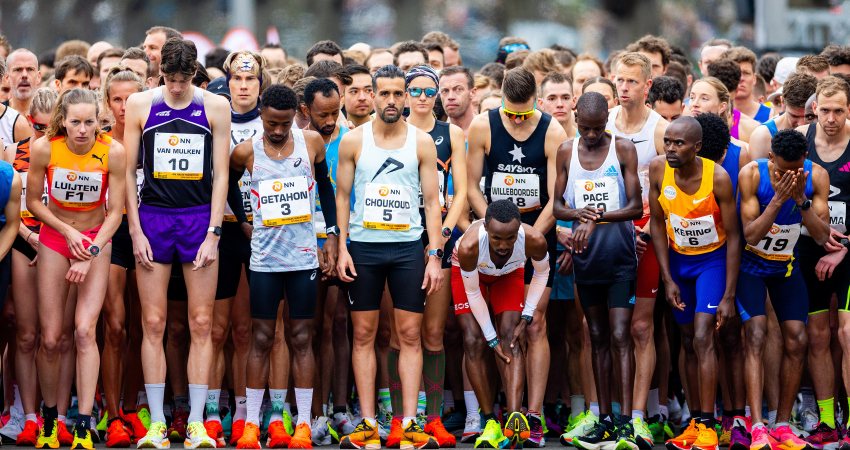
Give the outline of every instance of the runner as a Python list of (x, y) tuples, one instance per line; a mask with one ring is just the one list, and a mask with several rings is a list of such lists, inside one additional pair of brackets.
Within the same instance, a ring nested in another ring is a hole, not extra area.
[[(576, 108), (576, 120), (580, 137), (562, 144), (558, 151), (555, 212), (558, 220), (573, 221), (573, 259), (576, 288), (589, 328), (600, 417), (591, 411), (580, 424), (560, 438), (562, 445), (571, 445), (586, 450), (597, 450), (607, 442), (613, 441), (618, 449), (636, 446), (632, 423), (627, 416), (615, 417), (612, 410), (612, 393), (616, 392), (615, 380), (620, 380), (620, 388), (626, 396), (631, 389), (632, 357), (632, 340), (630, 326), (635, 298), (635, 278), (638, 267), (633, 220), (641, 216), (640, 184), (637, 171), (638, 159), (634, 144), (628, 139), (617, 138), (605, 130), (608, 117), (607, 101), (600, 93), (586, 93), (579, 98)], [(616, 376), (612, 377), (612, 356), (618, 360)], [(631, 405), (629, 401), (623, 403), (623, 410), (628, 411)]]
[[(169, 40), (175, 38), (182, 38), (182, 34), (174, 28), (163, 26), (153, 26), (145, 32), (145, 38), (142, 47), (150, 62), (150, 67), (149, 72), (155, 74), (151, 77), (158, 79), (160, 76), (160, 67), (163, 59), (161, 55), (164, 44)], [(159, 84), (158, 80), (154, 85), (155, 86)]]
[(675, 78), (667, 76), (660, 76), (654, 78), (648, 94), (647, 100), (651, 108), (669, 122), (678, 118), (683, 114), (684, 104), (685, 88), (680, 81)]
[[(43, 222), (39, 238), (41, 244), (38, 267), (40, 346), (37, 358), (40, 385), (44, 403), (42, 410), (44, 421), (36, 444), (37, 448), (55, 448), (59, 447), (57, 397), (59, 392), (61, 357), (58, 344), (63, 331), (63, 315), (54, 312), (64, 311), (71, 283), (78, 286), (74, 320), (76, 355), (76, 381), (79, 403), (72, 448), (93, 449), (90, 425), (100, 360), (95, 337), (97, 324), (107, 287), (112, 235), (121, 223), (120, 211), (124, 203), (125, 155), (123, 146), (98, 130), (99, 103), (92, 91), (72, 88), (61, 95), (44, 137), (33, 143), (27, 183), (27, 209)], [(45, 175), (48, 183), (48, 205), (42, 203)], [(107, 186), (112, 186), (112, 196), (106, 200)]]
[(587, 80), (598, 77), (602, 77), (604, 73), (603, 63), (598, 58), (587, 53), (583, 53), (577, 57), (576, 61), (570, 70), (570, 76), (572, 80), (573, 91), (577, 98), (581, 93), (582, 87)]
[[(507, 398), (508, 411), (520, 411), (525, 381), (525, 353), (521, 348), (521, 340), (545, 291), (550, 268), (547, 242), (543, 234), (533, 227), (521, 222), (520, 209), (509, 200), (498, 200), (488, 205), (484, 219), (474, 222), (461, 237), (452, 257), (452, 289), (456, 314), (464, 329), (464, 350), (468, 367), (488, 365), (485, 359), (485, 343), (497, 353), (496, 359)], [(503, 435), (493, 410), (483, 416), (486, 422), (485, 434), (478, 438), (474, 447), (504, 448), (511, 443), (522, 443), (530, 433), (528, 427), (517, 428), (509, 419), (506, 428), (511, 437)], [(481, 403), (494, 396), (493, 383), (482, 383), (474, 386)], [(525, 263), (529, 258), (532, 262), (533, 270), (532, 281), (523, 300)], [(498, 333), (490, 319), (490, 310), (482, 294), (483, 287), (487, 288), (489, 301), (499, 329)]]
[[(415, 420), (417, 396), (422, 373), (421, 328), (425, 297), (439, 290), (443, 281), (440, 266), (443, 249), (432, 244), (439, 241), (439, 188), (433, 173), (436, 162), (436, 149), (432, 137), (401, 120), (401, 111), (407, 98), (403, 72), (395, 66), (384, 66), (372, 78), (377, 119), (346, 134), (341, 142), (337, 178), (337, 212), (340, 225), (338, 272), (341, 280), (349, 283), (349, 298), (354, 337), (352, 360), (363, 419), (352, 433), (341, 439), (340, 448), (379, 448), (380, 443), (375, 416), (375, 388), (374, 343), (377, 330), (381, 295), (387, 282), (394, 304), (393, 313), (401, 349), (399, 363), (403, 397), (402, 447), (437, 448), (437, 440), (423, 432)], [(415, 191), (421, 182), (430, 245), (427, 267), (422, 257), (424, 253), (421, 241), (422, 225), (415, 203)], [(350, 216), (350, 200), (353, 185), (355, 196), (354, 215)], [(351, 218), (351, 245), (345, 244), (349, 231), (349, 218)], [(410, 282), (422, 278), (421, 286)]]
[(53, 87), (60, 94), (70, 89), (77, 88), (88, 89), (90, 80), (94, 75), (94, 68), (84, 57), (73, 55), (62, 60), (56, 68), (54, 75)]
[[(733, 115), (730, 114), (730, 103), (729, 92), (724, 85), (719, 79), (712, 77), (705, 77), (694, 82), (689, 96), (690, 100), (685, 110), (685, 115), (690, 116), (697, 116), (704, 113), (712, 113), (721, 117), (725, 120), (730, 131), (731, 143), (743, 149), (747, 144), (735, 137)], [(737, 180), (732, 180), (733, 184), (737, 183)]]
[(801, 73), (795, 73), (788, 77), (782, 87), (782, 94), (785, 111), (782, 115), (772, 118), (757, 128), (750, 137), (750, 154), (755, 159), (766, 158), (769, 151), (771, 139), (781, 130), (796, 128), (807, 123), (805, 116), (805, 102), (816, 91), (817, 80), (814, 76)]
[[(626, 52), (635, 52), (644, 56), (650, 61), (651, 67), (651, 79), (664, 75), (670, 62), (671, 50), (669, 43), (664, 38), (651, 35), (646, 35), (626, 47)], [(619, 71), (619, 62), (617, 69)]]
[[(261, 139), (247, 140), (236, 146), (231, 157), (231, 170), (235, 175), (250, 171), (254, 217), (251, 235), (251, 315), (253, 319), (253, 338), (247, 367), (248, 381), (247, 397), (248, 413), (245, 429), (237, 444), (237, 448), (260, 448), (260, 410), (269, 373), (269, 355), (275, 335), (275, 325), (280, 299), (286, 298), (291, 321), (288, 333), (293, 354), (295, 397), (299, 413), (295, 434), (291, 436), (284, 430), (282, 421), (271, 421), (267, 448), (312, 448), (310, 423), (314, 381), (316, 366), (312, 345), (313, 323), (319, 262), (312, 219), (315, 202), (315, 185), (325, 204), (333, 203), (333, 193), (324, 156), (324, 145), (318, 133), (292, 128), (297, 100), (294, 90), (275, 84), (264, 93), (260, 107), (264, 130)], [(335, 214), (330, 209), (325, 216), (326, 222), (336, 229)], [(334, 264), (328, 259), (321, 269), (327, 275), (333, 274)], [(229, 189), (234, 193), (239, 193), (238, 183), (232, 176)], [(238, 210), (242, 201), (234, 201), (232, 206)], [(336, 244), (334, 235), (330, 236), (330, 245)]]
[(721, 55), (720, 59), (729, 59), (737, 63), (741, 71), (741, 78), (734, 95), (734, 99), (735, 107), (744, 114), (760, 123), (766, 122), (770, 117), (770, 108), (762, 104), (755, 100), (754, 89), (757, 79), (755, 72), (756, 64), (756, 55), (748, 48), (739, 46), (728, 49)]
[(582, 94), (589, 92), (595, 92), (601, 94), (605, 98), (609, 110), (611, 110), (620, 104), (617, 95), (617, 89), (612, 80), (601, 76), (589, 79), (583, 84), (581, 90)]
[(650, 197), (652, 235), (667, 298), (682, 334), (686, 372), (689, 387), (699, 393), (692, 400), (691, 413), (694, 418), (681, 435), (667, 441), (667, 449), (717, 450), (718, 436), (715, 430), (714, 406), (718, 369), (713, 330), (734, 316), (735, 287), (740, 259), (739, 230), (735, 207), (735, 196), (728, 176), (723, 168), (712, 161), (696, 156), (701, 146), (702, 131), (698, 122), (690, 117), (682, 117), (671, 124), (665, 133), (664, 140), (666, 156), (654, 158), (650, 168)]
[[(742, 76), (741, 69), (737, 63), (728, 59), (721, 59), (710, 64), (709, 69), (708, 76), (696, 81), (707, 81), (712, 77), (717, 79), (726, 89), (729, 94), (736, 93)], [(738, 110), (733, 99), (728, 102), (729, 120), (730, 131), (733, 138), (748, 142), (752, 133), (760, 123)], [(720, 92), (719, 86), (714, 86), (718, 93)], [(690, 91), (693, 92), (693, 85)]]
[[(473, 211), (479, 217), (484, 217), (487, 203), (501, 199), (511, 200), (521, 209), (523, 223), (532, 225), (546, 236), (549, 247), (551, 269), (545, 293), (528, 328), (527, 378), (528, 382), (528, 420), (520, 411), (512, 411), (507, 421), (506, 436), (510, 438), (518, 423), (529, 426), (531, 431), (528, 446), (545, 446), (541, 414), (547, 381), (550, 358), (546, 321), (546, 311), (554, 273), (554, 263), (556, 247), (555, 222), (552, 212), (554, 202), (555, 162), (558, 146), (567, 139), (561, 124), (536, 109), (536, 87), (533, 74), (520, 67), (506, 72), (503, 87), (503, 107), (475, 117), (469, 131), (468, 160), (468, 198)], [(482, 378), (472, 384), (487, 382), (487, 370), (482, 367), (473, 369), (467, 364), (470, 380), (475, 376)], [(531, 282), (531, 268), (527, 267), (525, 274), (526, 286)], [(479, 181), (486, 168), (483, 193)], [(491, 399), (478, 399), (480, 404)], [(483, 403), (481, 413), (486, 413)]]
[(544, 77), (540, 86), (540, 92), (537, 105), (540, 110), (550, 115), (560, 123), (568, 137), (576, 135), (576, 127), (573, 112), (577, 98), (573, 93), (573, 89), (571, 81), (567, 76), (557, 72), (551, 72)]
[[(213, 177), (213, 173), (226, 174), (229, 133), (229, 106), (224, 99), (196, 88), (189, 83), (195, 73), (197, 56), (193, 42), (175, 38), (166, 42), (163, 48), (161, 69), (165, 86), (131, 96), (128, 102), (125, 135), (129, 160), (136, 161), (141, 154), (144, 176), (139, 207), (135, 197), (128, 195), (128, 217), (137, 265), (142, 266), (136, 272), (140, 290), (145, 338), (142, 347), (142, 357), (152, 423), (147, 435), (138, 441), (138, 448), (164, 448), (168, 446), (163, 405), (166, 370), (162, 342), (165, 325), (166, 293), (172, 262), (181, 263), (188, 291), (189, 324), (191, 339), (188, 362), (189, 389), (191, 405), (185, 448), (214, 447), (217, 443), (207, 435), (203, 425), (203, 409), (206, 398), (212, 349), (210, 335), (218, 265), (217, 250), (226, 192), (226, 176)], [(128, 170), (129, 186), (135, 186), (136, 170)], [(171, 227), (181, 227), (180, 236), (174, 236)]]
[(371, 97), (372, 88), (371, 79), (371, 74), (365, 66), (354, 64), (346, 67), (347, 72), (353, 82), (346, 89), (344, 95), (345, 111), (345, 115), (349, 122), (355, 127), (362, 125), (371, 119), (371, 115), (373, 108)]
[(39, 66), (38, 59), (34, 53), (26, 49), (21, 48), (10, 53), (6, 60), (11, 95), (8, 106), (17, 111), (22, 112), (30, 111), (31, 103), (36, 90), (41, 83), (41, 75), (38, 70)]
[(439, 87), (442, 104), (448, 118), (449, 123), (459, 126), (464, 132), (467, 137), (469, 129), (476, 112), (471, 106), (472, 102), (472, 98), (476, 95), (477, 91), (474, 86), (474, 79), (469, 69), (462, 66), (449, 66), (442, 70), (440, 74), (440, 83)]
[[(768, 159), (760, 159), (745, 166), (740, 173), (741, 217), (747, 246), (742, 258), (738, 286), (737, 306), (745, 325), (746, 338), (744, 371), (752, 421), (752, 442), (748, 447), (746, 440), (733, 449), (762, 449), (767, 447), (798, 448), (807, 447), (808, 443), (796, 436), (789, 425), (791, 410), (800, 384), (807, 342), (805, 328), (808, 312), (808, 297), (796, 255), (796, 244), (803, 226), (819, 245), (825, 244), (830, 237), (828, 204), (829, 179), (825, 169), (806, 159), (806, 137), (794, 130), (782, 130), (773, 137)], [(775, 428), (769, 432), (762, 422), (763, 360), (767, 323), (765, 309), (767, 291), (779, 319), (783, 337), (782, 366), (780, 373), (780, 399)], [(830, 241), (831, 246), (838, 246), (838, 242)]]

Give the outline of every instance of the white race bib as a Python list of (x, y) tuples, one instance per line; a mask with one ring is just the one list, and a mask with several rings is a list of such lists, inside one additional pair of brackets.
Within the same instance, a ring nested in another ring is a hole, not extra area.
[(800, 235), (801, 228), (800, 224), (782, 225), (778, 225), (774, 223), (766, 235), (755, 246), (747, 245), (747, 250), (751, 251), (764, 259), (776, 261), (786, 261), (792, 258), (794, 248)]
[[(252, 220), (251, 189), (251, 174), (246, 170), (238, 182), (244, 211), (249, 222)], [(233, 212), (228, 203), (225, 203), (224, 221), (229, 222), (236, 222), (237, 220)]]
[[(32, 218), (34, 217), (32, 213), (28, 211), (26, 204), (27, 182), (28, 176), (28, 172), (18, 172), (21, 178), (22, 184), (21, 200), (20, 211), (20, 218)], [(42, 196), (42, 203), (46, 206), (48, 203), (48, 194), (47, 196), (48, 187), (45, 179), (44, 190)]]
[(95, 204), (100, 200), (103, 182), (103, 174), (99, 172), (84, 172), (74, 171), (58, 167), (54, 169), (52, 178), (51, 195), (57, 202), (66, 207), (84, 208), (89, 207)]
[(153, 177), (160, 179), (189, 180), (201, 180), (203, 176), (205, 141), (205, 136), (201, 134), (185, 133), (156, 133), (154, 140), (154, 160)]
[[(446, 207), (446, 198), (444, 197), (445, 187), (445, 174), (437, 169), (436, 173), (437, 173), (439, 196), (439, 203), (442, 210)], [(424, 208), (424, 197), (422, 192), (421, 185), (419, 187), (419, 208)]]
[(308, 181), (306, 177), (301, 176), (259, 181), (259, 207), (262, 214), (262, 221), (264, 226), (271, 227), (307, 222), (311, 220), (311, 207)]
[(602, 177), (593, 180), (581, 179), (577, 179), (574, 183), (575, 201), (576, 209), (581, 209), (589, 206), (600, 209), (604, 212), (612, 211), (620, 209), (619, 187), (616, 178), (612, 177)]
[(646, 167), (638, 171), (639, 180), (641, 188), (641, 195), (643, 207), (643, 211), (644, 215), (649, 215), (649, 191), (650, 187), (649, 178), (649, 166), (647, 165)]
[(843, 234), (847, 230), (845, 221), (847, 209), (845, 201), (828, 201), (830, 220), (830, 226)]
[(322, 211), (317, 210), (313, 217), (314, 227), (316, 234), (317, 238), (327, 238), (327, 227), (325, 219)]
[(494, 172), (491, 181), (491, 201), (504, 200), (508, 200), (512, 202), (519, 208), (521, 212), (528, 212), (541, 208), (539, 175), (535, 174), (513, 174), (498, 172)]
[(400, 185), (392, 184), (366, 183), (365, 189), (363, 227), (369, 229), (400, 231), (408, 231), (411, 225), (410, 220), (412, 206), (409, 188)]
[(677, 246), (685, 248), (701, 248), (719, 242), (715, 222), (713, 215), (708, 215), (696, 218), (684, 218), (672, 213), (670, 213), (669, 220), (674, 233), (674, 241)]

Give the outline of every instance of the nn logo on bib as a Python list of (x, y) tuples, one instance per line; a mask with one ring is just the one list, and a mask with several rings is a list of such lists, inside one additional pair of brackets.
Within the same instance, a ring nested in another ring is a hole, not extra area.
[(400, 195), (401, 194), (401, 190), (395, 189), (390, 189), (389, 187), (385, 186), (381, 186), (378, 190), (378, 194), (383, 197), (385, 197), (390, 194), (396, 195)]
[(72, 172), (69, 172), (66, 177), (68, 181), (72, 182), (76, 181), (78, 177), (76, 173)]

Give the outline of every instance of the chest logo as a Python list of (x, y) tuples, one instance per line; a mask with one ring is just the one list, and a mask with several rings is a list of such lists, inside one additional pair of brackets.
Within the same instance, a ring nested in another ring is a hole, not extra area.
[(379, 175), (383, 173), (390, 174), (404, 168), (404, 164), (394, 158), (388, 157), (373, 177), (372, 181), (374, 181)]
[(675, 188), (671, 186), (666, 186), (663, 191), (664, 195), (668, 200), (672, 200), (676, 198), (677, 193)]
[(522, 160), (525, 156), (522, 151), (521, 147), (514, 144), (514, 149), (509, 152), (508, 152), (513, 158), (512, 162), (518, 162), (522, 165)]

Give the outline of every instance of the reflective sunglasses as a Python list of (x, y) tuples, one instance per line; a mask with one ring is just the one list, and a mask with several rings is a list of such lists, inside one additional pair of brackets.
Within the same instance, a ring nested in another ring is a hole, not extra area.
[(533, 116), (536, 109), (533, 104), (532, 109), (524, 112), (518, 112), (512, 111), (506, 108), (503, 100), (502, 105), (502, 111), (505, 115), (507, 117), (511, 120), (518, 120), (523, 121), (527, 120)]
[(432, 98), (436, 96), (438, 92), (437, 88), (431, 88), (433, 87), (425, 88), (411, 87), (407, 89), (410, 96), (416, 98), (420, 97), (424, 93), (427, 98)]
[(27, 117), (31, 123), (34, 130), (38, 132), (44, 132), (48, 129), (49, 125), (47, 124), (41, 124), (34, 121), (31, 115)]

